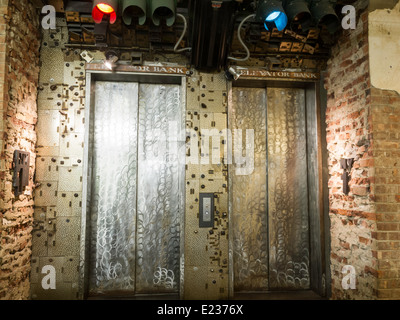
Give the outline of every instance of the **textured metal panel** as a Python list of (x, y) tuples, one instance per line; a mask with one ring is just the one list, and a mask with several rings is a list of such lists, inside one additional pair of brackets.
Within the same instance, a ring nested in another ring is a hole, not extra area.
[(93, 173), (91, 211), (91, 257), (90, 288), (92, 292), (119, 291), (135, 291), (135, 264), (136, 208), (137, 150), (138, 83), (122, 83), (96, 82), (96, 89), (94, 129)]
[(83, 152), (83, 144), (84, 138), (83, 134), (80, 134), (70, 133), (68, 134), (63, 134), (61, 135), (60, 144), (60, 156), (68, 157), (75, 156), (82, 156)]
[[(224, 156), (225, 137), (223, 131), (227, 129), (226, 98), (226, 80), (223, 73), (217, 74), (207, 74), (194, 71), (192, 76), (188, 78), (187, 93), (187, 107), (186, 120), (187, 136), (186, 143), (186, 201), (185, 224), (185, 272), (184, 299), (226, 299), (228, 295), (228, 213), (228, 197), (227, 166), (221, 163)], [(199, 193), (213, 193), (215, 210), (214, 228), (199, 228)], [(217, 163), (213, 164), (213, 150)]]
[(59, 131), (60, 115), (59, 111), (55, 110), (44, 110), (38, 111), (38, 115), (37, 134), (38, 138), (37, 145), (43, 147), (52, 147), (59, 146), (60, 142), (60, 133)]
[(49, 182), (42, 181), (41, 183), (42, 183), (39, 188), (35, 190), (35, 205), (38, 206), (49, 206), (56, 205), (57, 203), (58, 187), (58, 183), (53, 181)]
[(226, 91), (227, 87), (227, 83), (223, 72), (221, 73), (201, 73), (200, 78), (201, 83), (200, 90), (205, 91)]
[[(77, 60), (79, 61), (69, 62), (64, 62), (65, 67), (64, 70), (64, 83), (70, 84), (68, 86), (79, 85), (79, 80), (83, 80), (83, 78), (85, 74), (85, 67), (84, 69), (85, 64), (81, 61)], [(71, 93), (67, 96), (71, 97), (74, 97), (76, 93)], [(77, 96), (81, 95), (83, 94), (79, 94)]]
[(196, 76), (192, 76), (188, 78), (187, 87), (187, 107), (186, 109), (191, 111), (191, 112), (195, 111), (199, 111), (200, 107), (200, 100), (199, 95), (200, 97), (199, 90), (200, 92), (199, 85), (199, 77)]
[(180, 259), (180, 207), (181, 193), (185, 191), (180, 189), (179, 173), (180, 169), (184, 164), (181, 160), (179, 145), (181, 138), (180, 126), (182, 122), (182, 114), (180, 102), (180, 87), (175, 85), (159, 85), (141, 84), (139, 94), (139, 116), (138, 183), (137, 241), (137, 266), (136, 270), (137, 292), (141, 293), (158, 292), (177, 292), (179, 283)]
[(80, 216), (82, 208), (81, 192), (73, 192), (67, 191), (69, 192), (60, 192), (58, 196), (57, 209), (57, 216), (61, 217), (64, 216)]
[(48, 157), (38, 157), (36, 163), (36, 179), (39, 181), (58, 181), (59, 177), (58, 167), (56, 163), (54, 162), (54, 158)]
[(59, 192), (74, 191), (78, 191), (82, 190), (82, 168), (80, 167), (59, 167), (59, 179), (58, 188)]
[[(92, 247), (96, 244), (96, 250), (92, 250), (91, 283), (91, 293), (117, 291), (125, 291), (141, 293), (178, 292), (180, 268), (180, 231), (183, 191), (181, 182), (184, 165), (182, 126), (183, 115), (180, 100), (180, 87), (172, 85), (143, 85), (124, 83), (112, 83), (96, 82), (94, 149), (94, 186), (92, 201)], [(111, 105), (117, 101), (118, 113)]]
[(73, 282), (77, 283), (79, 274), (78, 273), (79, 257), (69, 256), (71, 257), (65, 257), (64, 260), (62, 268), (62, 273), (63, 281), (72, 282)]
[(42, 65), (39, 80), (40, 83), (61, 84), (63, 83), (63, 66), (64, 62), (63, 60), (64, 56), (61, 49), (56, 49), (43, 46), (43, 48), (41, 51), (41, 59)]
[(62, 85), (41, 84), (39, 87), (38, 92), (38, 110), (60, 110), (62, 107), (62, 103), (63, 85)]
[[(208, 294), (207, 290), (208, 286), (207, 284), (208, 280), (207, 276), (209, 271), (208, 268), (200, 267), (197, 265), (191, 265), (185, 264), (185, 280), (184, 284), (185, 300), (205, 300), (208, 298)], [(199, 288), (198, 290), (194, 290), (195, 287)]]
[(309, 230), (308, 207), (307, 167), (305, 100), (305, 93), (303, 89), (284, 89), (268, 88), (267, 93), (268, 148), (268, 186), (269, 244), (270, 248), (269, 269), (269, 285), (271, 289), (306, 289), (310, 287), (309, 268)]
[(200, 98), (200, 110), (203, 112), (226, 112), (227, 102), (226, 96), (226, 92), (218, 91), (205, 91), (201, 93)]
[[(267, 159), (266, 142), (266, 94), (265, 89), (233, 88), (230, 129), (234, 132), (235, 129), (242, 131), (242, 150), (246, 149), (245, 131), (249, 129), (255, 130), (254, 134), (255, 158), (249, 161), (254, 161), (254, 172), (249, 175), (236, 175), (235, 169), (231, 169), (231, 191), (233, 195), (231, 218), (233, 219), (232, 224), (233, 239), (234, 283), (234, 291), (255, 291), (268, 289), (268, 239), (267, 216), (267, 176), (266, 163)], [(234, 139), (238, 138), (233, 135)]]
[(60, 217), (53, 220), (52, 221), (53, 232), (48, 232), (48, 252), (49, 256), (67, 256), (76, 254), (79, 250), (79, 243), (80, 217)]
[(34, 244), (32, 247), (32, 256), (37, 257), (42, 257), (47, 255), (47, 246), (48, 240), (47, 233), (48, 232), (44, 231), (39, 230), (41, 231), (34, 231), (32, 234), (32, 240)]

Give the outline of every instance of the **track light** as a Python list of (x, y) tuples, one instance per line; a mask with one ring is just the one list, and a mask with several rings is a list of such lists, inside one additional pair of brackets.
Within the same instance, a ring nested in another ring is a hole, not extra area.
[(338, 17), (335, 11), (334, 6), (335, 1), (327, 0), (311, 0), (310, 10), (318, 26), (325, 25), (328, 31), (333, 34), (337, 31), (340, 26), (340, 22)]
[(114, 51), (110, 51), (112, 50), (105, 52), (105, 57), (104, 64), (107, 69), (112, 70), (114, 69), (116, 63), (119, 59), (118, 54)]
[(95, 22), (95, 23), (100, 24), (102, 21), (104, 16), (109, 16), (110, 22), (112, 24), (116, 22), (118, 9), (118, 4), (119, 0), (94, 0), (93, 3), (92, 16)]
[(277, 0), (262, 0), (259, 4), (257, 9), (256, 16), (255, 20), (259, 22), (264, 22), (264, 25), (267, 31), (275, 27), (281, 32), (287, 26), (288, 20), (281, 1)]
[(157, 26), (159, 26), (161, 21), (162, 20), (166, 20), (166, 25), (170, 27), (171, 26), (175, 23), (176, 13), (177, 0), (150, 0), (151, 15), (153, 23)]
[(147, 4), (146, 0), (122, 0), (122, 16), (123, 20), (126, 25), (131, 25), (133, 22), (133, 17), (138, 18), (138, 21), (139, 25), (143, 25), (146, 21)]
[(285, 0), (284, 8), (288, 17), (289, 21), (292, 21), (292, 23), (300, 24), (303, 31), (308, 31), (312, 24), (312, 16), (308, 6), (308, 1), (304, 0)]

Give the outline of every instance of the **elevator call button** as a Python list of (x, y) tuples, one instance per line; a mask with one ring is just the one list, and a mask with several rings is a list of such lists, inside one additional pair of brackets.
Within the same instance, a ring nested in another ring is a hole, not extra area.
[(212, 193), (204, 193), (200, 194), (200, 208), (199, 223), (199, 227), (202, 228), (213, 228), (214, 226), (214, 194)]

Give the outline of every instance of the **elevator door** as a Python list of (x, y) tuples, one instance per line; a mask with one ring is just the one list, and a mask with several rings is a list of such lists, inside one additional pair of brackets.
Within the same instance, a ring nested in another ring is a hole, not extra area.
[(309, 251), (309, 233), (306, 136), (305, 94), (304, 89), (262, 88), (246, 88), (234, 87), (232, 91), (232, 104), (230, 112), (230, 128), (242, 130), (244, 136), (246, 129), (254, 129), (254, 171), (248, 175), (238, 175), (235, 170), (231, 170), (231, 208), (233, 243), (232, 241), (234, 292), (243, 292), (277, 290), (306, 289), (310, 288)]
[(184, 157), (178, 144), (182, 119), (182, 113), (180, 101), (180, 87), (176, 85), (161, 85), (113, 82), (96, 82), (93, 134), (93, 152), (91, 213), (90, 280), (90, 294), (126, 294), (177, 293), (179, 285), (180, 257), (180, 222), (183, 194), (181, 184), (184, 178)]

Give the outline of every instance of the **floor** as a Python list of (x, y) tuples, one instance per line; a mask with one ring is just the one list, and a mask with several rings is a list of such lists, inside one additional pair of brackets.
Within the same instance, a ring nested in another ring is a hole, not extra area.
[[(320, 296), (311, 290), (301, 291), (277, 292), (255, 293), (237, 293), (232, 300), (325, 300), (327, 299)], [(88, 300), (162, 300), (166, 301), (171, 300), (179, 300), (179, 295), (173, 294), (156, 294), (152, 295), (142, 295), (128, 296), (124, 295), (106, 296), (93, 296), (88, 298)]]

